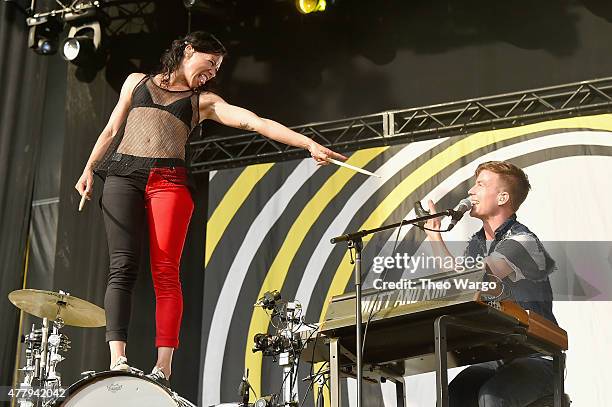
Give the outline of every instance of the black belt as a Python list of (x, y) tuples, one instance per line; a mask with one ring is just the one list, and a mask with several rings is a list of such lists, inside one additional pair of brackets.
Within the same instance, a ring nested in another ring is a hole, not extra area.
[(185, 161), (181, 159), (175, 158), (156, 158), (153, 163), (153, 167), (185, 167)]
[(112, 154), (110, 161), (122, 162), (124, 159), (128, 159), (133, 162), (141, 162), (152, 163), (151, 166), (154, 167), (186, 167), (185, 161), (183, 159), (175, 158), (157, 158), (141, 157), (124, 154), (116, 152)]

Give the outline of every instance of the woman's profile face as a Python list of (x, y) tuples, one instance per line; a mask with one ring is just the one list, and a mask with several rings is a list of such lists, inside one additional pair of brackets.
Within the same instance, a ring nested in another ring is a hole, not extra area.
[(215, 77), (221, 65), (223, 58), (222, 56), (218, 55), (195, 51), (191, 45), (188, 45), (185, 49), (184, 57), (182, 62), (183, 68), (183, 72), (190, 88), (194, 89), (203, 85), (208, 81)]

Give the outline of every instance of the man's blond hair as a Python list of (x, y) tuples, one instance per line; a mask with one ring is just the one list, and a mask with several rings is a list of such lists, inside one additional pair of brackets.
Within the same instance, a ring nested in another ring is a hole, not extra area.
[(480, 164), (477, 168), (475, 173), (476, 177), (484, 170), (490, 171), (499, 175), (505, 185), (510, 196), (510, 204), (514, 211), (517, 211), (518, 209), (525, 200), (531, 187), (527, 176), (522, 169), (508, 162), (502, 161), (490, 161)]

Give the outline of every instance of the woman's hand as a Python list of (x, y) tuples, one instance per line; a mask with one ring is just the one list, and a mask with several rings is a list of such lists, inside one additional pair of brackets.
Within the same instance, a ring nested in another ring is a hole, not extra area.
[(311, 154), (312, 158), (316, 161), (317, 165), (326, 165), (330, 163), (327, 160), (327, 158), (332, 158), (338, 160), (345, 161), (349, 158), (341, 154), (335, 152), (313, 141), (308, 145), (308, 150)]
[(92, 193), (94, 180), (93, 176), (93, 172), (90, 168), (86, 168), (77, 182), (75, 188), (81, 196), (85, 196), (89, 201), (91, 198)]

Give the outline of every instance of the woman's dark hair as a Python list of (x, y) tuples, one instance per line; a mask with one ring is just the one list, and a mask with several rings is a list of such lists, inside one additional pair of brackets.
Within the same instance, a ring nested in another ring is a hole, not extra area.
[(162, 54), (161, 61), (161, 67), (160, 72), (162, 75), (161, 83), (167, 85), (173, 72), (178, 69), (184, 54), (184, 51), (187, 45), (191, 45), (195, 51), (216, 55), (223, 56), (227, 55), (227, 50), (219, 40), (213, 35), (204, 31), (195, 31), (180, 39), (174, 40), (169, 48)]

